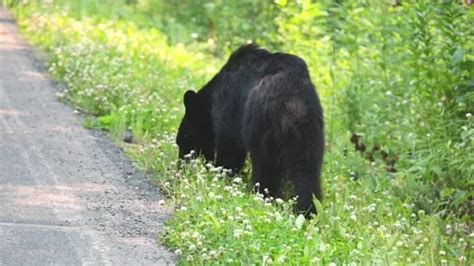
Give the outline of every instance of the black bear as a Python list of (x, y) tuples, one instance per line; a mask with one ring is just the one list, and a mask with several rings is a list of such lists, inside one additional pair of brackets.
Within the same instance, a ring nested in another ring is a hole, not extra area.
[(320, 178), (324, 149), (324, 136), (323, 113), (319, 98), (311, 81), (306, 64), (301, 58), (290, 54), (280, 53), (272, 53), (253, 44), (241, 47), (233, 53), (220, 71), (199, 92), (187, 91), (184, 96), (185, 114), (178, 131), (177, 140), (180, 159), (193, 150), (199, 155), (203, 155), (205, 159), (236, 173), (241, 169), (248, 152), (252, 161), (253, 183), (260, 183), (260, 188), (268, 188), (272, 196), (281, 198), (285, 184), (291, 184), (298, 197), (296, 207), (298, 211), (307, 215), (316, 212), (311, 200), (313, 196), (321, 200), (322, 196)]

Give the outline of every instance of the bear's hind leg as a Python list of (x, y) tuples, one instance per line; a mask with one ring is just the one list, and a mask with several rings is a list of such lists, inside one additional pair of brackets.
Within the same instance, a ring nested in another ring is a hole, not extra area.
[(308, 144), (306, 147), (294, 143), (290, 143), (291, 145), (284, 149), (282, 154), (280, 154), (281, 168), (286, 180), (288, 180), (292, 183), (296, 196), (298, 197), (295, 208), (298, 213), (303, 213), (308, 219), (312, 213), (316, 215), (316, 209), (313, 203), (313, 196), (322, 201), (322, 194), (320, 178), (321, 173), (322, 153), (320, 149), (315, 145)]
[(313, 194), (316, 198), (320, 199), (320, 191), (319, 184), (314, 177), (314, 172), (313, 174), (307, 173), (300, 174), (296, 174), (290, 178), (294, 187), (297, 197), (298, 197), (296, 207), (297, 212), (304, 214), (308, 219), (312, 213), (316, 214), (316, 209), (313, 203)]

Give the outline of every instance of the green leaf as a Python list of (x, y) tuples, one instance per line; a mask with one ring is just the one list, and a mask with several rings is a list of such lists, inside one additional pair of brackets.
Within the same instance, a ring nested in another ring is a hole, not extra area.
[(445, 198), (451, 195), (456, 192), (456, 189), (450, 188), (446, 188), (441, 191), (441, 195), (444, 199)]
[(287, 0), (275, 0), (274, 2), (280, 7), (285, 7), (287, 4)]
[(301, 229), (304, 224), (304, 223), (306, 220), (304, 216), (305, 215), (300, 214), (295, 220), (295, 227), (299, 230)]
[(460, 65), (461, 69), (468, 71), (474, 71), (474, 61), (472, 60), (467, 60), (463, 62), (462, 61)]
[(451, 60), (452, 65), (458, 65), (464, 58), (465, 54), (465, 50), (461, 48), (458, 48), (454, 53)]
[(468, 198), (473, 196), (474, 194), (474, 192), (469, 192), (469, 193), (463, 190), (456, 192), (456, 194), (454, 196), (455, 198), (453, 202), (454, 206), (459, 206), (468, 200)]
[(474, 136), (474, 129), (472, 129), (465, 131), (461, 132), (461, 136), (462, 140), (466, 141), (467, 140), (472, 136)]
[(443, 172), (440, 166), (436, 165), (437, 166), (433, 166), (431, 169), (437, 176), (441, 176)]
[(98, 121), (104, 125), (109, 125), (111, 124), (113, 119), (112, 115), (106, 115), (98, 117)]

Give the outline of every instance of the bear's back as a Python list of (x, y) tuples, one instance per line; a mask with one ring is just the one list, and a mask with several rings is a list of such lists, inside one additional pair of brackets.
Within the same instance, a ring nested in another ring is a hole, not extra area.
[[(242, 131), (243, 124), (255, 120), (251, 119), (244, 122), (244, 114), (257, 117), (263, 116), (268, 123), (261, 123), (260, 125), (270, 126), (272, 123), (268, 116), (279, 115), (283, 118), (289, 114), (294, 115), (297, 107), (302, 105), (312, 109), (309, 114), (319, 113), (319, 106), (312, 103), (319, 102), (315, 90), (310, 80), (306, 64), (304, 60), (294, 55), (282, 53), (273, 53), (252, 44), (243, 46), (234, 52), (221, 70), (203, 89), (212, 99), (212, 108), (211, 113), (215, 137), (228, 139), (243, 146)], [(282, 122), (282, 130), (289, 128), (294, 125), (296, 121)], [(266, 94), (264, 98), (259, 97), (256, 89)], [(269, 82), (275, 84), (270, 86), (261, 85)], [(248, 100), (259, 104), (249, 105)], [(289, 104), (284, 98), (291, 98)], [(269, 102), (267, 98), (274, 98)], [(280, 107), (287, 106), (286, 110)], [(245, 110), (251, 106), (251, 110)], [(299, 104), (295, 103), (297, 98)], [(283, 85), (288, 82), (288, 86)]]
[(242, 116), (244, 111), (243, 109), (249, 93), (252, 88), (256, 86), (263, 76), (273, 54), (252, 44), (241, 47), (234, 52), (218, 74), (214, 78), (211, 85), (207, 88), (212, 98), (212, 113), (213, 128), (216, 133), (235, 140), (240, 143), (240, 133)]

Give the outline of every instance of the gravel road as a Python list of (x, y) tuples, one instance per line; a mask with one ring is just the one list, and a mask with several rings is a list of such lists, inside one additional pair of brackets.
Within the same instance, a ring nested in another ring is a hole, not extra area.
[(176, 260), (173, 254), (157, 243), (157, 236), (170, 212), (158, 203), (162, 197), (143, 175), (136, 171), (124, 157), (120, 149), (111, 144), (101, 133), (84, 129), (71, 108), (57, 101), (55, 97), (56, 89), (47, 76), (35, 67), (31, 49), (19, 36), (17, 27), (5, 9), (0, 8), (0, 265), (159, 265), (174, 264)]

